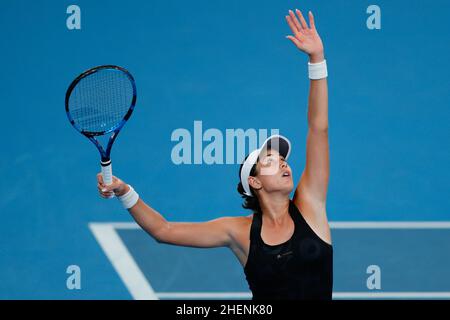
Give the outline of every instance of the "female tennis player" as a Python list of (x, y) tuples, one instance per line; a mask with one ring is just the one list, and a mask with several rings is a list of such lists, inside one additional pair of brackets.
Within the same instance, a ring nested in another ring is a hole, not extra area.
[(290, 11), (286, 20), (294, 35), (286, 36), (296, 47), (309, 56), (308, 68), (310, 81), (310, 87), (307, 119), (309, 127), (306, 144), (306, 164), (291, 201), (290, 194), (294, 187), (291, 168), (286, 161), (290, 152), (291, 145), (288, 139), (282, 136), (270, 136), (259, 148), (248, 155), (240, 167), (238, 190), (244, 200), (243, 207), (252, 210), (253, 214), (248, 216), (224, 217), (201, 223), (168, 222), (162, 215), (145, 203), (131, 186), (114, 176), (112, 185), (104, 186), (101, 174), (97, 174), (99, 194), (105, 199), (114, 193), (140, 226), (159, 242), (175, 245), (206, 248), (223, 246), (231, 249), (242, 265), (254, 300), (267, 299), (277, 299), (328, 300), (332, 298), (332, 264), (333, 252), (326, 210), (326, 199), (329, 176), (328, 119), (328, 106), (327, 71), (323, 45), (315, 26), (313, 14), (309, 12), (309, 27), (300, 10)]

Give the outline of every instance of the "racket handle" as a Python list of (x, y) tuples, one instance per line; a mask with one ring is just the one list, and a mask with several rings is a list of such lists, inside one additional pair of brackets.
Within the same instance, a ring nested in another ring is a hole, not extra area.
[(105, 162), (101, 162), (101, 170), (104, 184), (107, 185), (111, 185), (113, 181), (112, 178), (112, 169), (111, 160)]
[[(112, 169), (111, 160), (104, 162), (102, 160), (101, 165), (101, 170), (104, 184), (107, 185), (111, 185), (113, 181), (112, 176)], [(115, 196), (113, 195), (108, 198), (112, 198)]]

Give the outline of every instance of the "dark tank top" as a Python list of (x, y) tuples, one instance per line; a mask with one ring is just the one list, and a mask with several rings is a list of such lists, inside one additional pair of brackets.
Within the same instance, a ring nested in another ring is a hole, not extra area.
[(287, 242), (273, 246), (265, 244), (261, 238), (262, 216), (260, 212), (254, 214), (250, 234), (250, 248), (247, 262), (244, 268), (245, 275), (253, 295), (253, 300), (273, 299), (278, 300), (331, 300), (332, 296), (333, 268), (333, 247), (321, 239), (309, 226), (294, 203), (290, 200), (289, 212), (295, 226), (294, 234)]

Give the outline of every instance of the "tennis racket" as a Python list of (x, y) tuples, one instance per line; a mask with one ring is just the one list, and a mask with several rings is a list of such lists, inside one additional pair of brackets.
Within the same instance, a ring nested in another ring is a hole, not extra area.
[[(65, 106), (67, 117), (74, 128), (94, 143), (100, 154), (101, 158), (101, 169), (103, 180), (106, 185), (112, 184), (112, 169), (110, 156), (112, 146), (118, 134), (130, 117), (134, 109), (136, 101), (136, 88), (134, 79), (130, 73), (122, 67), (111, 65), (104, 65), (95, 67), (84, 72), (75, 79), (70, 85), (66, 93), (65, 100)], [(110, 135), (106, 148), (104, 149), (96, 137)]]

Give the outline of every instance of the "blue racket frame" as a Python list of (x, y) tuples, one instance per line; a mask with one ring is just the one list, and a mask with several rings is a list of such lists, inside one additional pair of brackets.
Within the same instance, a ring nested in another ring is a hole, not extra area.
[[(82, 73), (72, 82), (67, 90), (65, 98), (65, 110), (69, 121), (76, 130), (88, 138), (96, 147), (100, 153), (102, 163), (106, 163), (110, 161), (110, 155), (112, 146), (118, 134), (130, 117), (134, 109), (136, 102), (136, 87), (134, 77), (125, 69), (115, 65), (102, 65), (90, 69)], [(107, 130), (99, 132), (92, 132), (84, 130), (78, 127), (72, 117), (69, 110), (69, 101), (71, 93), (78, 83), (84, 78), (103, 69), (109, 69), (124, 73), (129, 79), (133, 89), (133, 97), (129, 109), (121, 121), (115, 126)], [(95, 137), (105, 135), (112, 132), (107, 145), (106, 150), (101, 146), (99, 142)]]

